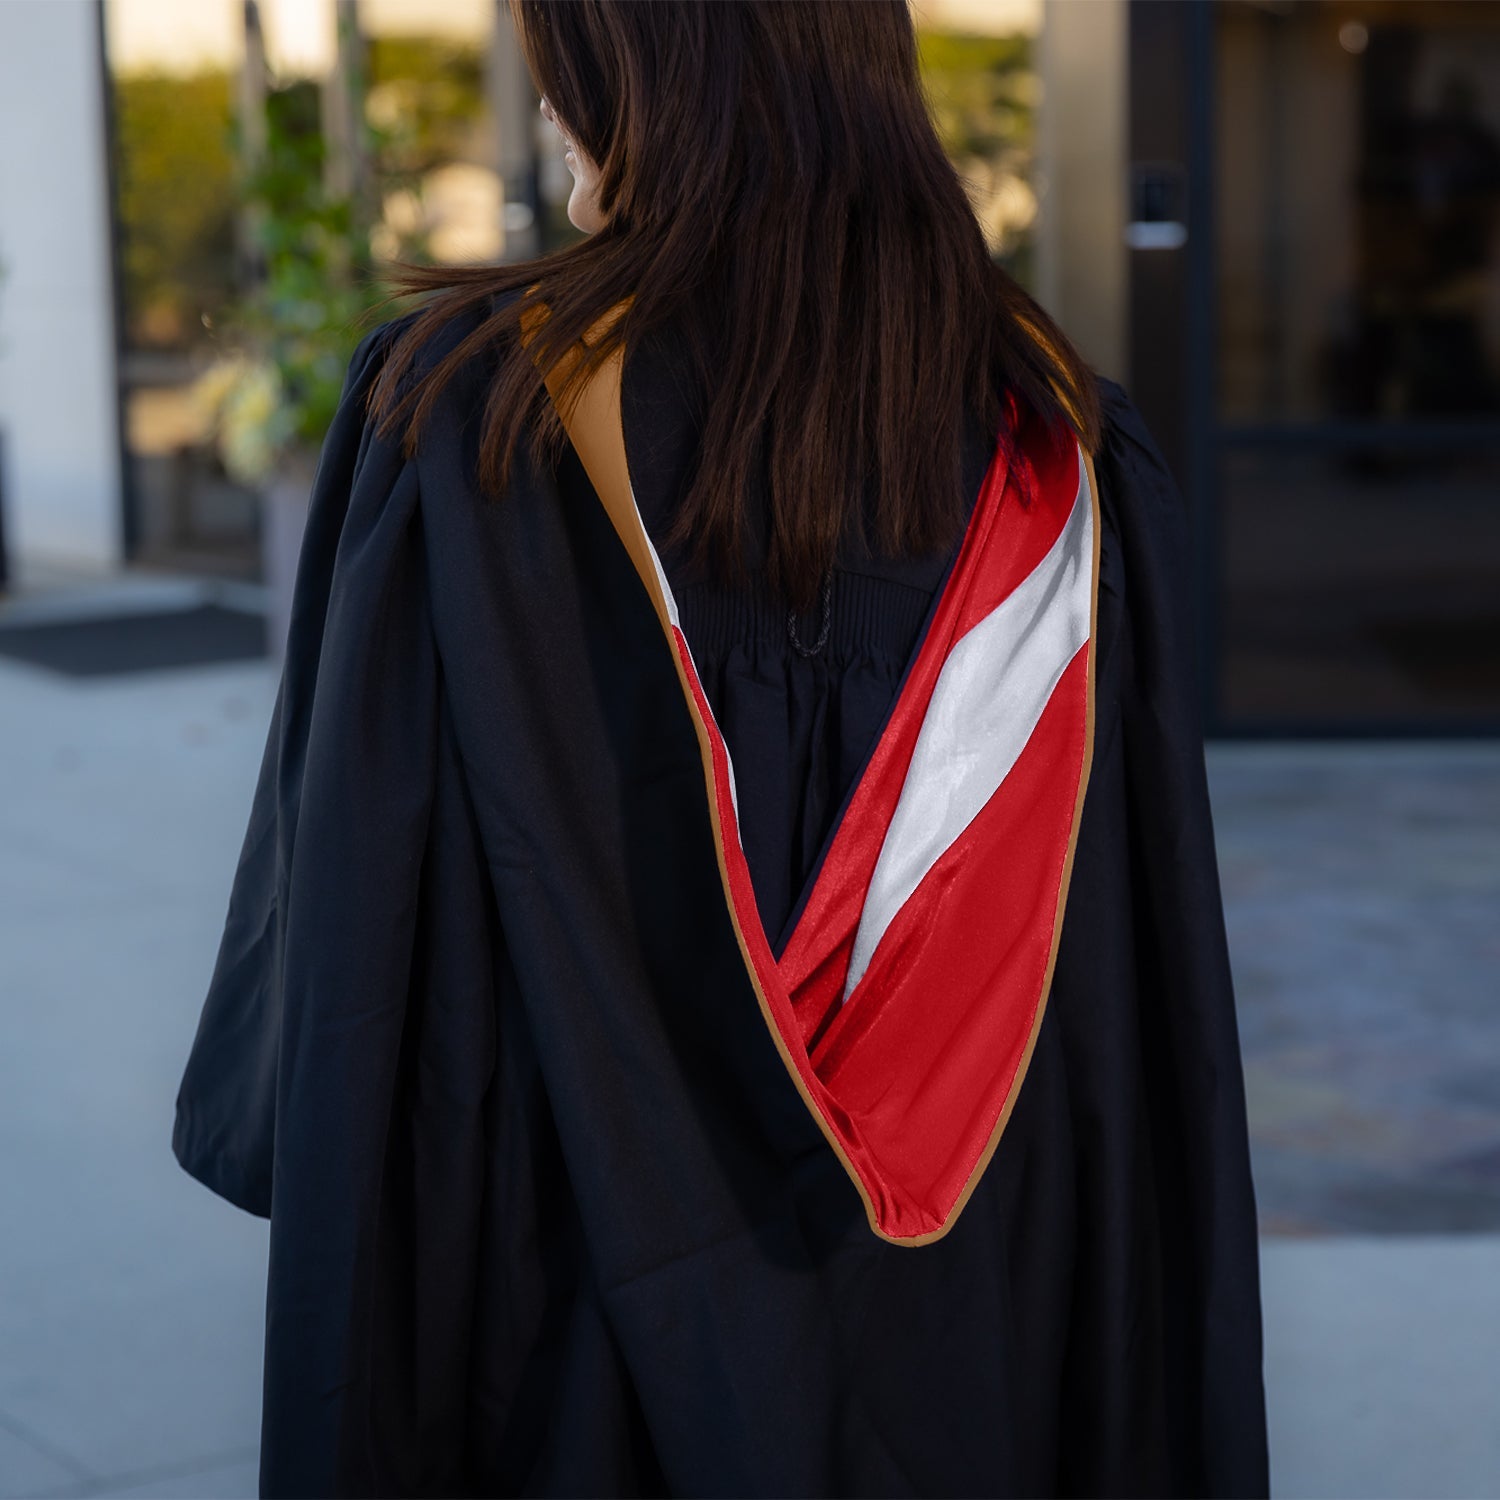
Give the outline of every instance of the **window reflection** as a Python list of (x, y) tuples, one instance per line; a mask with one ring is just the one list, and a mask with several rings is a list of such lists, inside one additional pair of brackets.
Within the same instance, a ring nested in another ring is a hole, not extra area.
[[(260, 495), (226, 473), (209, 440), (208, 418), (194, 384), (224, 356), (223, 315), (243, 289), (254, 252), (237, 145), (246, 106), (246, 7), (241, 0), (106, 0), (104, 11), (113, 127), (112, 149), (122, 276), (123, 350), (120, 364), (134, 561), (254, 579), (263, 569)], [(499, 9), (494, 0), (363, 0), (357, 9), (365, 81), (363, 110), (378, 139), (373, 160), (358, 163), (380, 205), (370, 247), (375, 258), (401, 253), (446, 262), (480, 262), (504, 256), (507, 215), (496, 141), (491, 53)], [(332, 139), (329, 171), (354, 168), (337, 143), (335, 0), (258, 0), (270, 102), (302, 121), (303, 132)]]
[(1236, 0), (1218, 7), (1218, 214), (1220, 409), (1223, 420), (1470, 417), (1500, 411), (1500, 6), (1424, 0), (1414, 4), (1257, 3)]
[(1414, 0), (1228, 0), (1216, 8), (1218, 420), (1215, 506), (1219, 592), (1218, 707), (1228, 727), (1347, 730), (1484, 730), (1500, 722), (1500, 208), (1500, 5)]

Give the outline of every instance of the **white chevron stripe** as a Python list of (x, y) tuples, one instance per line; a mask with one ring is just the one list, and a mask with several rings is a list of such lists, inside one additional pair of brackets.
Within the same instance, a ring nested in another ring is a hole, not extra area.
[(867, 968), (881, 937), (930, 869), (990, 800), (1020, 756), (1065, 669), (1088, 639), (1091, 614), (1093, 533), (1093, 508), (1082, 451), (1078, 450), (1079, 484), (1069, 518), (1047, 554), (1005, 600), (957, 641), (941, 670), (920, 731), (903, 788), (876, 865), (855, 938), (843, 999), (847, 999)]
[(640, 532), (652, 561), (656, 577), (666, 608), (670, 623), (674, 626), (680, 625), (677, 607), (662, 564), (645, 524), (631, 487), (631, 500)]
[[(631, 488), (631, 499), (638, 525), (651, 559), (670, 623), (680, 630), (678, 609), (664, 569), (650, 536)], [(732, 806), (738, 819), (738, 799), (733, 767), (728, 747), (726, 742), (723, 747)], [(696, 667), (684, 634), (683, 639), (691, 670), (696, 678)]]

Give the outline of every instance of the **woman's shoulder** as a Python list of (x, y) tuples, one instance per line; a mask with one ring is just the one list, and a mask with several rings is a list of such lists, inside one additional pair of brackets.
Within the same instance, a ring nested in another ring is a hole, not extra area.
[[(399, 347), (408, 357), (403, 375), (404, 382), (418, 381), (430, 373), (467, 338), (484, 325), (493, 309), (488, 301), (466, 307), (422, 329), (424, 316), (429, 310), (426, 305), (417, 306), (391, 316), (369, 328), (360, 338), (349, 362), (351, 380), (362, 374), (373, 374), (387, 357)], [(483, 355), (494, 350), (475, 350), (475, 358), (465, 363), (477, 369), (483, 362)]]
[(1185, 493), (1131, 394), (1122, 383), (1097, 374), (1101, 411), (1101, 439), (1093, 458), (1097, 482), (1104, 557), (1100, 561), (1110, 586), (1123, 589), (1126, 575), (1135, 576), (1137, 590), (1151, 585), (1187, 591), (1190, 515)]
[(1096, 373), (1101, 412), (1101, 439), (1098, 452), (1094, 455), (1102, 492), (1105, 487), (1105, 470), (1113, 478), (1117, 489), (1124, 488), (1133, 495), (1139, 492), (1143, 503), (1163, 503), (1173, 510), (1182, 508), (1182, 497), (1171, 469), (1135, 402), (1124, 385), (1113, 379)]

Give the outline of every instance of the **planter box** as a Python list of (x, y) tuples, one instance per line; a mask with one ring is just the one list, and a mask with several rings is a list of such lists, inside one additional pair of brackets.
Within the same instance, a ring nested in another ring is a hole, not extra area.
[(279, 664), (284, 658), (296, 572), (307, 520), (314, 475), (313, 467), (290, 466), (271, 480), (262, 493), (261, 537), (263, 577), (267, 589), (266, 632), (268, 658)]

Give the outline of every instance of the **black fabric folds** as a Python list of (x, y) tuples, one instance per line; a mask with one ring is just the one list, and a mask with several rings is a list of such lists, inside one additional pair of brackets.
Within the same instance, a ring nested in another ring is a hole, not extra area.
[[(261, 1483), (263, 1495), (1265, 1495), (1267, 1486), (1255, 1224), (1237, 1036), (1194, 691), (1183, 502), (1126, 392), (1104, 380), (1109, 436), (1096, 461), (1102, 508), (1096, 746), (1053, 986), (1028, 1077), (996, 1154), (948, 1235), (915, 1249), (882, 1242), (775, 1051), (741, 961), (719, 883), (697, 745), (666, 644), (634, 572), (572, 452), (552, 475), (522, 459), (501, 502), (482, 501), (473, 481), (483, 361), (447, 389), (421, 453), (409, 460), (365, 425), (362, 403), (399, 320), (364, 338), (316, 476), (285, 665), (214, 972), (178, 1096), (173, 1148), (183, 1167), (233, 1204), (271, 1219)], [(828, 649), (803, 659), (777, 634), (778, 612), (680, 578), (683, 625), (737, 766), (753, 877), (769, 931), (784, 927), (882, 721), (947, 560), (849, 565), (836, 574)], [(626, 440), (643, 515), (658, 534), (691, 463), (695, 401), (667, 351), (626, 365)]]

